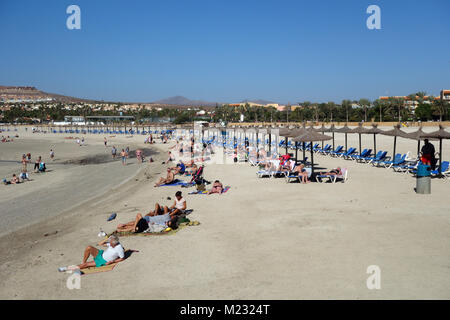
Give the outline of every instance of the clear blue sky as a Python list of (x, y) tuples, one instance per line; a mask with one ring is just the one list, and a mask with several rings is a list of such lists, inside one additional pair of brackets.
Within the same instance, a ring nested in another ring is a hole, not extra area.
[[(0, 0), (0, 85), (31, 85), (45, 91), (79, 97), (119, 101), (151, 101), (176, 95), (210, 101), (233, 102), (245, 99), (263, 99), (292, 104), (301, 101), (332, 101), (339, 102), (343, 99), (376, 98), (381, 95), (405, 95), (421, 90), (437, 96), (442, 88), (450, 89), (450, 0), (367, 0), (318, 1), (294, 0), (290, 1), (236, 0), (136, 0), (132, 1), (74, 0), (43, 1)], [(67, 30), (66, 25), (66, 9), (72, 3), (81, 7), (81, 30)], [(370, 30), (366, 28), (367, 8), (371, 3), (381, 7), (381, 30)]]

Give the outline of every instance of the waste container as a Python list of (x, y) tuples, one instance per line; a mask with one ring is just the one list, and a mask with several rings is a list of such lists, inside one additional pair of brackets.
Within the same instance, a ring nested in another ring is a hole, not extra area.
[(417, 170), (416, 179), (416, 193), (421, 194), (430, 194), (431, 192), (431, 169), (430, 165), (422, 164), (424, 163), (419, 163)]

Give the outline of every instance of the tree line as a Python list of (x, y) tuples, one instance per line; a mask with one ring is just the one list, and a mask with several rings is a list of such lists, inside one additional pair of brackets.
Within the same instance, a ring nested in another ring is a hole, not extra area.
[[(251, 106), (247, 104), (238, 107), (229, 105), (224, 105), (217, 108), (213, 120), (218, 121), (235, 122), (239, 121), (242, 113), (245, 122), (301, 122), (306, 121), (337, 122), (398, 121), (443, 121), (450, 120), (449, 103), (433, 97), (426, 97), (424, 93), (419, 93), (408, 96), (408, 99), (391, 97), (387, 99), (371, 101), (369, 99), (351, 100), (343, 100), (339, 105), (333, 102), (319, 103), (314, 103), (307, 101), (299, 102), (299, 107), (292, 111), (288, 106), (285, 111), (278, 111), (275, 107)], [(408, 101), (414, 101), (418, 104), (415, 109), (407, 105)]]

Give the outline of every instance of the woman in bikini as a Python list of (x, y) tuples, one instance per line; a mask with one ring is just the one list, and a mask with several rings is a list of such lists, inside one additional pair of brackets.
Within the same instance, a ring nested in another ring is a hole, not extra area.
[(207, 193), (209, 194), (216, 193), (221, 194), (223, 191), (223, 187), (222, 183), (218, 180), (216, 180), (213, 184), (212, 189)]

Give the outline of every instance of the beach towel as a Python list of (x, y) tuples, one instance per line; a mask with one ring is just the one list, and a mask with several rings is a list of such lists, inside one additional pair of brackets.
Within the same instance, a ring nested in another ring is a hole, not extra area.
[[(194, 191), (187, 194), (193, 195), (191, 194), (208, 194), (209, 191), (207, 190), (203, 191)], [(230, 188), (230, 186), (225, 186), (222, 192), (222, 194), (226, 193)]]
[(179, 225), (177, 229), (167, 228), (160, 232), (149, 232), (135, 233), (131, 231), (125, 231), (121, 232), (115, 231), (109, 235), (107, 236), (114, 235), (115, 235), (119, 237), (130, 236), (152, 236), (171, 235), (176, 234), (179, 230), (183, 229), (189, 226), (196, 226), (200, 224), (200, 222), (198, 221), (191, 221), (187, 218), (183, 218), (183, 222), (179, 223)]
[(177, 179), (176, 179), (171, 183), (167, 184), (163, 184), (158, 187), (169, 186), (189, 186), (193, 185), (193, 183), (187, 182)]

